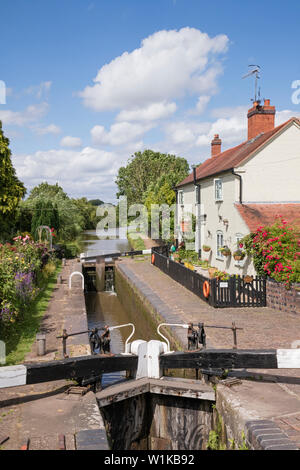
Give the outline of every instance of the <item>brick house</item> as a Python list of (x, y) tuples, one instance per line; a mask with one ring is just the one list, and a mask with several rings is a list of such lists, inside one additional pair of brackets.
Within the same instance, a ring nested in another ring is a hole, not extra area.
[[(184, 237), (183, 214), (187, 207), (192, 207), (192, 211), (196, 218), (195, 250), (213, 266), (233, 274), (256, 274), (252, 262), (247, 257), (241, 261), (234, 260), (233, 256), (224, 257), (219, 249), (226, 244), (232, 252), (238, 247), (239, 240), (260, 225), (273, 223), (277, 215), (282, 215), (288, 222), (300, 225), (300, 119), (292, 118), (275, 128), (275, 107), (270, 105), (270, 100), (265, 100), (263, 106), (258, 100), (248, 112), (248, 137), (246, 141), (230, 149), (222, 151), (222, 142), (218, 134), (211, 142), (211, 156), (199, 166), (177, 186), (177, 224), (179, 241)], [(202, 252), (203, 244), (211, 247), (209, 254)]]

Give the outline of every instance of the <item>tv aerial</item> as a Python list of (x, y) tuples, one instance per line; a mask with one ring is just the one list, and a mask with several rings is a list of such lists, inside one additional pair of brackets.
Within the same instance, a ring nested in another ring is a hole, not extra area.
[(260, 86), (258, 89), (258, 81), (260, 78), (260, 66), (258, 65), (251, 64), (247, 67), (253, 67), (247, 74), (242, 77), (243, 79), (248, 77), (252, 75), (255, 75), (255, 96), (253, 101), (258, 102), (260, 102)]

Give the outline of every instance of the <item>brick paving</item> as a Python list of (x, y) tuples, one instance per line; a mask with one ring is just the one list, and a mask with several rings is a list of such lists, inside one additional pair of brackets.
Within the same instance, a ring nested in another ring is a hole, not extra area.
[[(231, 326), (234, 320), (236, 326), (244, 329), (237, 332), (238, 348), (246, 349), (290, 348), (293, 341), (300, 340), (300, 315), (293, 313), (284, 312), (265, 307), (257, 308), (235, 308), (217, 309), (208, 305), (194, 294), (152, 265), (148, 259), (143, 262), (130, 259), (124, 259), (118, 263), (118, 267), (127, 278), (136, 285), (146, 300), (151, 303), (164, 321), (174, 323), (187, 323), (191, 321), (195, 324), (202, 321), (206, 326), (207, 346), (218, 348), (231, 348), (233, 344), (232, 332), (228, 330), (209, 328), (208, 325)], [(280, 370), (257, 370), (247, 371), (246, 375), (251, 374), (253, 378), (259, 379), (265, 383), (265, 391), (254, 382), (244, 381), (251, 393), (264, 393), (279, 397), (274, 408), (267, 406), (268, 418), (273, 420), (300, 448), (300, 369), (282, 369)], [(182, 345), (186, 349), (186, 331), (175, 327), (173, 331)], [(259, 406), (259, 413), (264, 414), (263, 407)]]

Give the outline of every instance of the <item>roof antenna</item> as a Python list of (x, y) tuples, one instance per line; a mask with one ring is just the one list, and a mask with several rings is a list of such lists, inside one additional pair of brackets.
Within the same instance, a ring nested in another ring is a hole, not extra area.
[(251, 75), (254, 75), (255, 73), (255, 95), (254, 100), (252, 98), (251, 101), (253, 101), (260, 103), (261, 99), (260, 98), (260, 86), (258, 90), (258, 81), (260, 78), (260, 66), (258, 65), (250, 64), (249, 67), (255, 67), (251, 70), (248, 73), (242, 77), (243, 79)]

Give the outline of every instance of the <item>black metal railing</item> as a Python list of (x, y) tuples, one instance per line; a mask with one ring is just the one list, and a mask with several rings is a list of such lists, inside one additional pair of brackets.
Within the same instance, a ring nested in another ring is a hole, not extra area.
[[(183, 264), (175, 262), (168, 257), (169, 253), (168, 247), (154, 247), (152, 250), (152, 263), (162, 271), (198, 296), (210, 305), (217, 308), (236, 307), (262, 307), (266, 306), (266, 279), (262, 277), (243, 276), (235, 275), (231, 276), (228, 280), (224, 281), (214, 278), (210, 279), (184, 266)], [(209, 285), (209, 293), (208, 297), (205, 296), (203, 286), (206, 281)]]
[(204, 276), (198, 273), (193, 271), (185, 266), (170, 259), (166, 254), (168, 255), (168, 247), (153, 247), (152, 250), (152, 254), (154, 254), (154, 258), (153, 263), (156, 266), (162, 271), (167, 274), (173, 279), (178, 282), (206, 302), (211, 305), (212, 298), (211, 296), (205, 297), (203, 290), (203, 285), (206, 281), (210, 282), (210, 280)]

